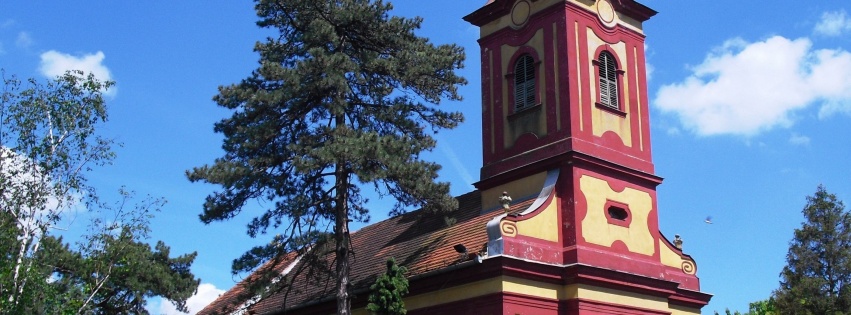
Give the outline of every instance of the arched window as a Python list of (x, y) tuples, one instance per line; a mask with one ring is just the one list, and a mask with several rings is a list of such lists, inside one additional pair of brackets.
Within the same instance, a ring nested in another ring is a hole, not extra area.
[(535, 89), (535, 76), (534, 59), (528, 54), (519, 57), (515, 63), (514, 74), (514, 95), (515, 109), (518, 110), (532, 106), (536, 104)]
[(599, 56), (598, 62), (600, 99), (598, 103), (614, 108), (619, 108), (618, 95), (617, 66), (613, 55), (607, 51), (602, 51)]

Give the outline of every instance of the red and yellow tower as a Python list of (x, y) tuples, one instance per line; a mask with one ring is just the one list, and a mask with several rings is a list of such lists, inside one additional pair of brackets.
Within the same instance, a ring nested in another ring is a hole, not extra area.
[(526, 209), (497, 216), (488, 223), (488, 257), (502, 256), (560, 266), (564, 275), (559, 300), (570, 314), (698, 314), (711, 296), (701, 293), (694, 260), (659, 232), (656, 186), (663, 180), (654, 174), (651, 150), (643, 24), (657, 12), (632, 0), (493, 0), (464, 19), (479, 27), (482, 66), (483, 162), (480, 181), (475, 186), (480, 190), (483, 210), (500, 209), (500, 196), (507, 191), (515, 203), (528, 201), (532, 204)]

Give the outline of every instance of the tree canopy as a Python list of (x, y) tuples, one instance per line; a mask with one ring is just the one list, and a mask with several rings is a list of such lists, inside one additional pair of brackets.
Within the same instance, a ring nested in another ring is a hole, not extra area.
[(188, 171), (189, 180), (218, 184), (222, 189), (207, 197), (200, 219), (205, 223), (230, 219), (242, 211), (249, 200), (266, 200), (268, 206), (248, 224), (247, 233), (253, 237), (272, 230), (281, 235), (268, 245), (254, 248), (234, 262), (234, 272), (251, 270), (264, 261), (291, 251), (306, 252), (307, 246), (328, 240), (335, 248), (335, 271), (339, 313), (348, 314), (349, 220), (364, 222), (369, 220), (368, 200), (361, 188), (372, 188), (381, 196), (389, 196), (397, 201), (389, 214), (397, 214), (415, 206), (435, 210), (454, 210), (458, 203), (448, 195), (449, 184), (436, 182), (438, 165), (421, 159), (420, 154), (435, 147), (434, 132), (456, 126), (464, 119), (460, 113), (440, 110), (436, 105), (445, 100), (461, 100), (456, 88), (467, 81), (453, 72), (461, 67), (464, 59), (463, 49), (455, 45), (435, 45), (416, 34), (422, 19), (391, 16), (392, 5), (378, 0), (303, 1), (299, 0), (258, 0), (256, 4), (259, 26), (276, 30), (277, 35), (255, 45), (260, 57), (260, 66), (238, 84), (221, 87), (214, 99), (219, 105), (233, 111), (233, 115), (215, 124), (215, 131), (224, 134), (224, 155), (213, 163)]
[(802, 210), (805, 220), (800, 228), (796, 229), (787, 254), (787, 264), (781, 273), (780, 288), (775, 292), (776, 306), (784, 314), (851, 314), (851, 214), (845, 211), (844, 204), (833, 194), (820, 185), (814, 195), (807, 197), (807, 204)]
[[(196, 253), (170, 257), (169, 247), (160, 241), (153, 249), (148, 243), (149, 220), (165, 201), (148, 198), (133, 208), (128, 207), (132, 194), (122, 189), (115, 205), (102, 202), (95, 189), (87, 184), (88, 175), (93, 167), (107, 164), (113, 159), (112, 140), (100, 137), (97, 132), (100, 124), (107, 120), (106, 102), (102, 94), (114, 84), (110, 81), (104, 82), (78, 71), (71, 71), (44, 84), (34, 79), (23, 81), (3, 75), (3, 89), (0, 95), (0, 314), (87, 314), (148, 313), (144, 308), (149, 297), (160, 296), (170, 300), (185, 311), (185, 302), (195, 291), (199, 282), (189, 271)], [(86, 232), (75, 242), (68, 242), (55, 233), (67, 212), (81, 212), (92, 219)]]
[[(728, 308), (725, 311), (725, 315), (778, 315), (779, 313), (776, 307), (776, 303), (773, 297), (768, 299), (749, 303), (749, 308), (746, 313), (742, 313), (738, 311), (731, 312)], [(718, 315), (720, 314), (717, 311), (713, 314)]]

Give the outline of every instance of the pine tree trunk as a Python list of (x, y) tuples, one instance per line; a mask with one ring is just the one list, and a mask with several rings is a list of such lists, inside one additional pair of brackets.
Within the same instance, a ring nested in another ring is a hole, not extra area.
[[(348, 292), (350, 267), (349, 262), (349, 242), (348, 211), (348, 174), (345, 168), (345, 161), (337, 161), (335, 173), (337, 187), (336, 191), (335, 214), (336, 277), (337, 303), (337, 315), (347, 315), (351, 314), (351, 306)], [(341, 115), (337, 115), (336, 120), (337, 127), (345, 125), (345, 118)]]

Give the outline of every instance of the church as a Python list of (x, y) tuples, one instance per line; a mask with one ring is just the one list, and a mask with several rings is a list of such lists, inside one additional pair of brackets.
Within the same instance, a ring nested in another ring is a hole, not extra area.
[[(633, 0), (492, 0), (463, 18), (480, 29), (483, 165), (475, 191), (457, 197), (460, 206), (449, 221), (443, 215), (414, 211), (364, 227), (351, 235), (354, 252), (351, 273), (353, 314), (365, 314), (369, 287), (386, 268), (386, 259), (392, 257), (409, 271), (410, 293), (404, 298), (408, 314), (542, 315), (556, 314), (699, 314), (712, 296), (701, 291), (696, 261), (682, 251), (681, 240), (660, 233), (656, 188), (663, 180), (655, 174), (652, 156), (643, 26), (657, 12)], [(250, 275), (197, 314), (334, 314), (336, 309), (333, 278), (324, 285), (297, 274), (291, 290), (259, 299), (246, 295)], [(294, 254), (260, 268), (287, 277), (299, 263), (301, 258)]]

